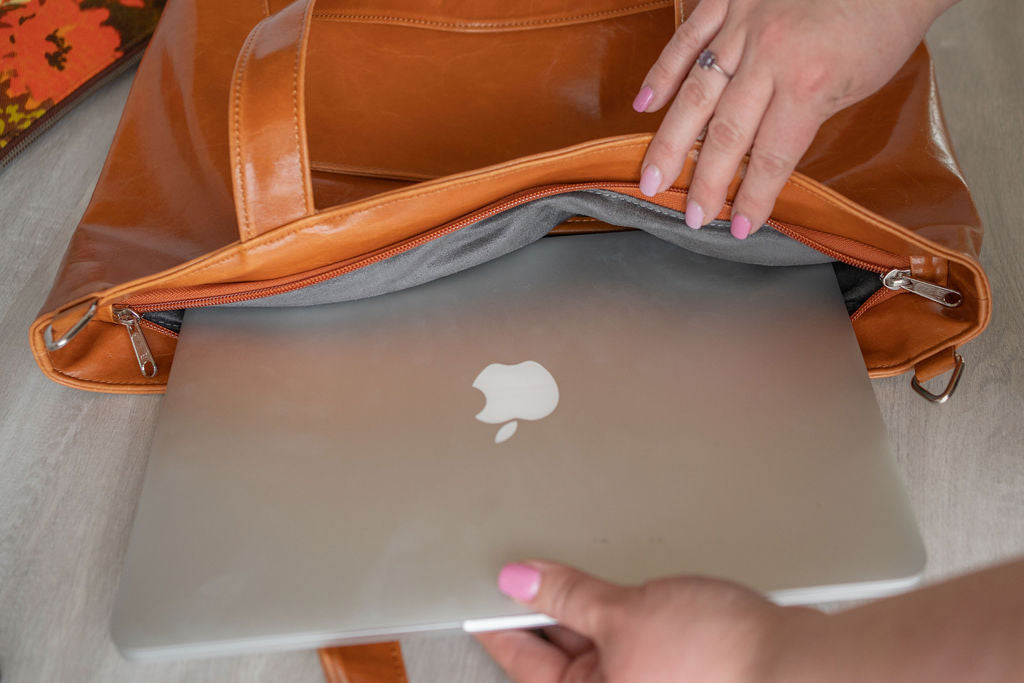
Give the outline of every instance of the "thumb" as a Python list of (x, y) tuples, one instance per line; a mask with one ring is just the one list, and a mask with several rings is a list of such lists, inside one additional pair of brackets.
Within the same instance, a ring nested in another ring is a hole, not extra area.
[(515, 563), (504, 566), (499, 574), (498, 587), (506, 595), (556, 620), (561, 624), (578, 633), (592, 639), (600, 639), (609, 624), (621, 609), (632, 589), (607, 582), (575, 569), (551, 562), (530, 561), (525, 563)]

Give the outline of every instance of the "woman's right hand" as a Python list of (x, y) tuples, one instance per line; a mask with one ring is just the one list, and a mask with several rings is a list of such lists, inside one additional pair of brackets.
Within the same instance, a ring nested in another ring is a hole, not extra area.
[(611, 584), (571, 568), (548, 562), (506, 565), (498, 578), (501, 591), (534, 610), (555, 618), (560, 625), (545, 629), (546, 640), (524, 630), (478, 634), (477, 639), (516, 683), (730, 683), (899, 681), (903, 683), (958, 681), (1020, 683), (1024, 657), (1024, 558), (1019, 560), (832, 615), (805, 608), (777, 606), (749, 589), (727, 581), (683, 576), (658, 580), (636, 587)]
[(733, 583), (706, 578), (678, 577), (653, 581), (638, 587), (617, 586), (565, 566), (544, 562), (506, 565), (498, 579), (502, 591), (532, 608), (556, 618), (561, 625), (545, 629), (546, 641), (527, 631), (509, 631), (478, 634), (480, 642), (516, 683), (596, 682), (667, 683), (766, 681), (778, 680), (775, 675), (781, 655), (802, 638), (797, 634), (811, 632), (828, 617), (812, 609), (779, 607), (753, 592)]

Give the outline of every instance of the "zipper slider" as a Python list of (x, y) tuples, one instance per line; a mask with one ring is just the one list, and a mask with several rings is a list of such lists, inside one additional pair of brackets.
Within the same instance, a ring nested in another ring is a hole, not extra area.
[(918, 295), (949, 308), (958, 307), (962, 302), (962, 296), (960, 292), (931, 283), (910, 277), (912, 271), (908, 270), (894, 269), (880, 276), (884, 286), (891, 290), (904, 290)]
[(114, 310), (115, 317), (118, 322), (126, 327), (140, 370), (143, 376), (150, 378), (157, 374), (157, 366), (143, 332), (140, 322), (141, 318), (138, 313), (129, 308), (123, 308)]

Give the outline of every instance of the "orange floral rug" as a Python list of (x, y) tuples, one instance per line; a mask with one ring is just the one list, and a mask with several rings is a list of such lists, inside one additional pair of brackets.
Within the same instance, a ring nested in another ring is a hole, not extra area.
[(35, 134), (109, 74), (114, 73), (141, 50), (155, 28), (165, 0), (0, 0), (0, 165), (34, 138)]

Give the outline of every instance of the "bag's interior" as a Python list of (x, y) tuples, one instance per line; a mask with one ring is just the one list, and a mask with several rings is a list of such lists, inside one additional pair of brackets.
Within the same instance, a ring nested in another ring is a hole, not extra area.
[[(548, 234), (555, 227), (574, 217), (583, 216), (626, 229), (639, 229), (675, 245), (703, 255), (731, 261), (768, 266), (795, 266), (834, 262), (849, 312), (853, 312), (883, 285), (877, 274), (834, 261), (828, 256), (779, 232), (767, 225), (746, 240), (738, 240), (730, 235), (728, 221), (715, 221), (699, 230), (689, 229), (684, 222), (684, 213), (626, 195), (602, 189), (588, 189), (540, 198), (505, 210), (398, 254), (324, 281), (275, 295), (222, 304), (226, 306), (307, 306), (363, 299), (415, 286), (476, 266), (524, 247)], [(144, 312), (143, 317), (165, 328), (178, 331), (184, 310)]]

